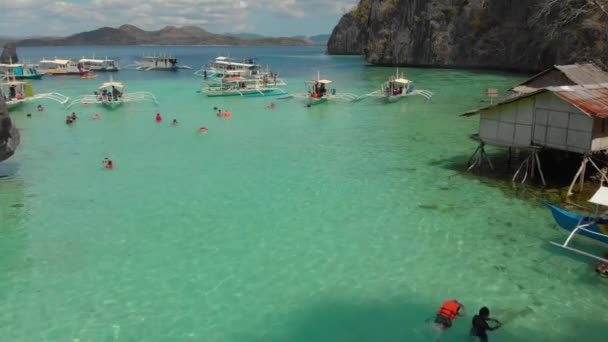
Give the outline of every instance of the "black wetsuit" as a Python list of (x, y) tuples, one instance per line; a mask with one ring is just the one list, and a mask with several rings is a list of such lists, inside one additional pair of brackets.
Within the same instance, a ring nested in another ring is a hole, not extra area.
[(475, 315), (472, 320), (471, 336), (478, 336), (481, 342), (487, 342), (488, 340), (487, 331), (495, 330), (498, 327), (490, 327), (487, 322), (488, 321), (479, 315)]

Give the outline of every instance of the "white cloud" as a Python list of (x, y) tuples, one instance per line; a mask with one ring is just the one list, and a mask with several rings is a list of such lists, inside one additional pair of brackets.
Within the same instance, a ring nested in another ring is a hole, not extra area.
[(61, 1), (47, 0), (0, 0), (0, 36), (49, 35), (68, 34), (105, 26), (116, 27), (127, 23), (146, 29), (157, 29), (169, 25), (179, 26), (186, 25), (201, 26), (213, 32), (236, 31), (243, 31), (251, 27), (248, 22), (252, 14), (261, 15), (271, 20), (275, 17), (286, 17), (303, 18), (308, 16), (331, 15), (341, 15), (344, 8), (353, 6), (359, 0), (339, 0), (330, 2), (318, 0), (93, 0), (77, 3), (66, 0)]

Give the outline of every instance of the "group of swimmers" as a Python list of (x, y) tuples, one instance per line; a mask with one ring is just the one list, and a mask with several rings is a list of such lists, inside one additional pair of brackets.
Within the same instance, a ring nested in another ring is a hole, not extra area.
[[(158, 123), (161, 123), (163, 119), (161, 114), (159, 113), (157, 113), (155, 117), (155, 121)], [(197, 130), (201, 133), (205, 133), (209, 130), (205, 127), (201, 127)], [(174, 118), (172, 121), (172, 125), (175, 126), (179, 125), (178, 124), (178, 120)]]
[(229, 110), (225, 110), (223, 113), (221, 109), (219, 109), (217, 113), (217, 117), (222, 118), (220, 117), (230, 118), (231, 116), (231, 112)]
[[(478, 337), (481, 342), (487, 342), (488, 338), (487, 331), (495, 330), (501, 327), (502, 323), (496, 319), (490, 317), (490, 310), (484, 306), (479, 310), (478, 314), (473, 317), (472, 322), (472, 326), (469, 334), (474, 337)], [(464, 306), (459, 301), (452, 299), (445, 301), (437, 312), (434, 323), (438, 330), (442, 331), (451, 327), (453, 320), (460, 316), (465, 316), (466, 314)], [(492, 325), (488, 324), (492, 321)]]

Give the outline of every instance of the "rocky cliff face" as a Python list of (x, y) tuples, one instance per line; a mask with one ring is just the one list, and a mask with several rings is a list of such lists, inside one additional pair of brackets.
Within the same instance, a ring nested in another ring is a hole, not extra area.
[(328, 45), (328, 52), (334, 54), (355, 53), (362, 52), (369, 63), (383, 65), (406, 65), (510, 69), (532, 71), (543, 69), (554, 64), (564, 64), (582, 61), (592, 61), (605, 67), (608, 63), (608, 0), (386, 0), (361, 0), (354, 10), (344, 16), (334, 31)]
[(18, 63), (17, 48), (15, 43), (7, 43), (4, 47), (4, 48), (1, 55), (0, 56), (0, 63)]
[(3, 96), (0, 96), (0, 162), (12, 156), (20, 142), (20, 136), (17, 128), (13, 125), (11, 120), (8, 114), (8, 110), (5, 103)]

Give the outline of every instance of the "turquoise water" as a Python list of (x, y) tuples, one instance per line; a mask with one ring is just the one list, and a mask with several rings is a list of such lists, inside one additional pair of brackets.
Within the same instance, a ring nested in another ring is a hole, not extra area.
[[(72, 127), (63, 123), (67, 112), (50, 101), (39, 114), (32, 103), (12, 115), (22, 132), (22, 144), (16, 156), (0, 164), (0, 202), (0, 336), (7, 341), (436, 341), (436, 337), (426, 322), (445, 298), (458, 298), (470, 312), (442, 337), (441, 341), (466, 341), (471, 313), (486, 304), (498, 318), (509, 322), (501, 329), (490, 333), (492, 341), (604, 341), (608, 282), (595, 276), (589, 260), (558, 251), (547, 244), (566, 235), (555, 227), (547, 209), (456, 171), (454, 164), (465, 162), (476, 146), (466, 136), (476, 130), (477, 120), (460, 118), (457, 114), (477, 105), (487, 87), (507, 88), (523, 76), (434, 69), (404, 69), (408, 77), (436, 94), (430, 103), (414, 98), (388, 106), (371, 100), (352, 105), (335, 103), (306, 108), (302, 100), (207, 98), (195, 93), (201, 84), (188, 70), (177, 73), (122, 71), (113, 76), (132, 91), (145, 90), (155, 93), (161, 105), (139, 104), (112, 111), (89, 107), (74, 107), (80, 117)], [(277, 69), (289, 84), (287, 91), (302, 92), (304, 82), (320, 70), (340, 91), (361, 94), (375, 90), (394, 69), (368, 67), (357, 57), (326, 57), (319, 48), (244, 48), (176, 47), (171, 50), (183, 63), (197, 67), (218, 54), (253, 55)], [(126, 64), (143, 51), (157, 51), (159, 47), (21, 48), (22, 57), (108, 55)], [(58, 91), (72, 97), (92, 92), (105, 78), (48, 78), (34, 84), (36, 91)], [(102, 170), (100, 161), (107, 156), (117, 163), (115, 171)], [(231, 120), (216, 118), (213, 107), (232, 110)], [(153, 121), (157, 110), (166, 118), (160, 125)], [(209, 128), (207, 135), (196, 132), (201, 125)], [(272, 100), (278, 105), (274, 111), (265, 108)], [(100, 122), (90, 119), (96, 112), (102, 116)], [(173, 118), (180, 120), (177, 128), (170, 125)]]

